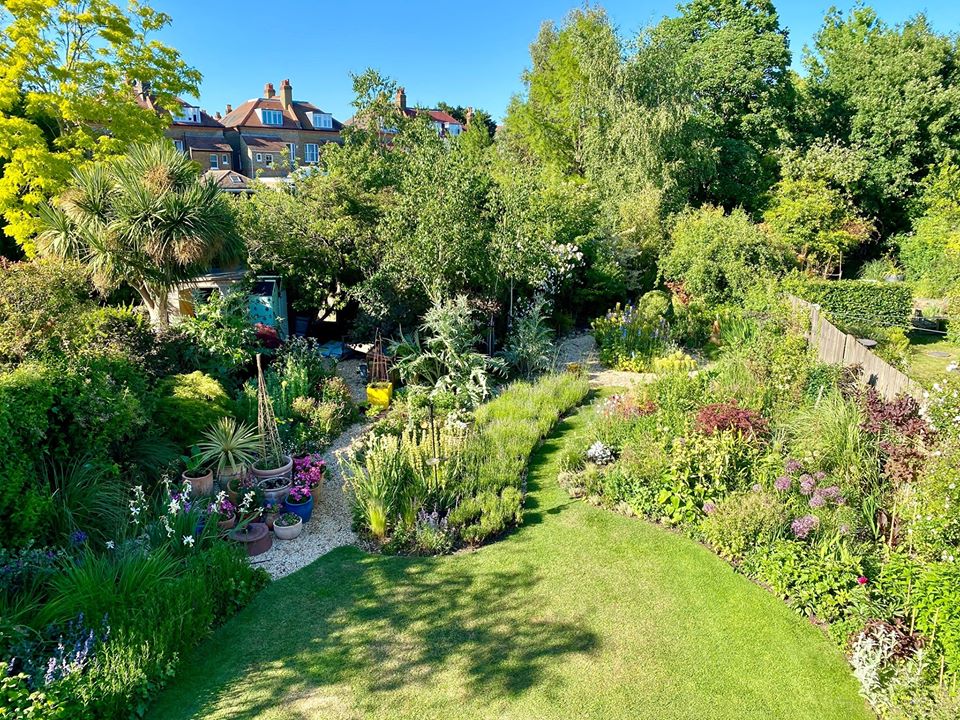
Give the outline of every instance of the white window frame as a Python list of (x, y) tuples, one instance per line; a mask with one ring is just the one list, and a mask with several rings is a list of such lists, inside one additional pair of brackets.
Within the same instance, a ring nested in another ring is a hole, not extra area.
[[(283, 115), (282, 111), (270, 109), (261, 109), (261, 120), (264, 125), (277, 126), (282, 126), (283, 122)], [(278, 122), (271, 122), (272, 119), (276, 119)]]
[(229, 154), (223, 153), (221, 156), (221, 165), (226, 169), (230, 169), (232, 164), (230, 158)]
[(262, 163), (263, 161), (263, 157), (262, 153), (257, 153), (256, 152), (255, 159), (257, 163)]
[(287, 149), (289, 157), (289, 164), (292, 169), (296, 164), (296, 143), (289, 142), (285, 145), (287, 145)]
[(210, 168), (212, 170), (219, 170), (219, 159), (218, 154), (215, 152), (209, 154)]
[(176, 150), (182, 153), (186, 152), (185, 151), (185, 145), (183, 139), (174, 139), (173, 142)]
[(306, 143), (304, 146), (304, 164), (316, 164), (319, 160), (319, 145), (315, 143)]
[(179, 113), (176, 117), (177, 122), (193, 124), (199, 124), (201, 120), (200, 108), (193, 106), (181, 106), (181, 109)]
[(313, 125), (315, 129), (329, 130), (333, 129), (333, 118), (331, 113), (313, 112), (312, 115)]
[(272, 153), (264, 154), (264, 164), (268, 167), (273, 167), (274, 157)]

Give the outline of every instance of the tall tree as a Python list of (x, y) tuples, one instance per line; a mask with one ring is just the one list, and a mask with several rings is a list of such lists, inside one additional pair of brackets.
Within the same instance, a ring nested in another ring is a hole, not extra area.
[(884, 24), (870, 7), (857, 7), (847, 15), (831, 9), (804, 60), (809, 72), (809, 91), (817, 134), (841, 139), (850, 145), (860, 147), (867, 158), (871, 183), (861, 201), (869, 212), (878, 218), (880, 232), (885, 235), (908, 227), (911, 202), (929, 168), (950, 152), (960, 149), (960, 62), (957, 37), (936, 34), (922, 13), (895, 28)]
[(0, 210), (7, 232), (30, 254), (33, 250), (32, 237), (38, 228), (37, 208), (62, 188), (74, 167), (123, 153), (130, 143), (160, 138), (165, 120), (137, 105), (133, 81), (149, 82), (151, 91), (162, 105), (172, 103), (174, 95), (196, 94), (201, 74), (184, 63), (177, 52), (152, 37), (170, 22), (170, 17), (134, 0), (126, 11), (110, 0), (0, 0), (0, 166)]
[(236, 229), (234, 215), (212, 178), (202, 178), (200, 167), (163, 140), (147, 145), (134, 145), (122, 160), (93, 163), (75, 171), (69, 185), (55, 203), (39, 206), (41, 232), (36, 239), (42, 255), (76, 259), (85, 265), (98, 289), (105, 292), (125, 282), (139, 294), (153, 321), (163, 326), (169, 322), (168, 292), (179, 283), (189, 280), (215, 264), (241, 259), (243, 246)]
[(776, 163), (773, 153), (780, 143), (793, 93), (787, 69), (790, 61), (787, 31), (780, 26), (777, 13), (771, 0), (693, 0), (679, 8), (679, 16), (665, 19), (652, 29), (646, 42), (660, 51), (663, 58), (677, 63), (679, 76), (687, 78), (695, 110), (717, 149), (717, 171), (702, 188), (702, 198), (729, 207), (739, 206), (756, 211), (762, 204), (763, 194), (775, 179)]

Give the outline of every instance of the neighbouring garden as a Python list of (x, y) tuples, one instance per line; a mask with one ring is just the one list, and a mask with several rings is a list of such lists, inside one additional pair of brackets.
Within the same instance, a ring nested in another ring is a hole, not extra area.
[[(442, 136), (426, 118), (396, 112), (396, 82), (370, 69), (353, 77), (355, 118), (312, 166), (293, 168), (283, 183), (253, 181), (250, 193), (227, 194), (163, 136), (165, 118), (138, 105), (129, 78), (148, 81), (160, 108), (197, 92), (201, 74), (155, 35), (172, 20), (142, 3), (0, 2), (0, 535), (0, 717), (33, 720), (217, 717), (780, 717), (954, 720), (960, 715), (960, 128), (958, 37), (935, 30), (922, 14), (890, 26), (868, 7), (828, 12), (797, 73), (772, 2), (693, 0), (627, 38), (600, 7), (583, 8), (540, 28), (518, 93), (497, 129), (485, 113), (442, 104), (471, 123), (457, 137)], [(820, 363), (806, 304), (897, 372), (904, 394), (887, 393), (860, 367)], [(262, 278), (281, 278), (291, 317), (258, 323)], [(318, 537), (331, 507), (342, 509), (344, 531), (334, 540)], [(263, 559), (278, 551), (301, 559), (282, 573)], [(230, 282), (202, 291), (195, 279), (218, 269)]]

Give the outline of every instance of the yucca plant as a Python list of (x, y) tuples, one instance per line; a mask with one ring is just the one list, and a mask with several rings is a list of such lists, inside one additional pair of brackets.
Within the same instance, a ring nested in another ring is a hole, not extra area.
[(233, 418), (220, 418), (210, 429), (206, 431), (197, 446), (200, 452), (200, 461), (205, 464), (215, 464), (218, 474), (228, 470), (249, 467), (255, 459), (260, 442), (256, 428), (238, 422)]

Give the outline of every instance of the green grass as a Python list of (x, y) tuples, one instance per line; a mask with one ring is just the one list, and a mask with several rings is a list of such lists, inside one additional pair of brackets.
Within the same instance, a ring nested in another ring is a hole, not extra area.
[(506, 538), (479, 551), (438, 558), (373, 557), (353, 548), (340, 548), (270, 587), (182, 663), (177, 677), (147, 716), (155, 719), (214, 718), (304, 719), (309, 718), (402, 718), (548, 720), (552, 718), (654, 719), (870, 719), (844, 658), (820, 631), (788, 609), (779, 599), (746, 580), (702, 546), (661, 528), (570, 500), (555, 484), (560, 435), (582, 424), (583, 414), (563, 421), (532, 458), (524, 525)]
[[(946, 374), (946, 368), (949, 363), (960, 362), (960, 346), (946, 340), (942, 336), (915, 332), (910, 334), (910, 354), (907, 374), (923, 386), (928, 388), (935, 382)], [(931, 352), (938, 353), (946, 353), (947, 357), (938, 357), (930, 355)]]

